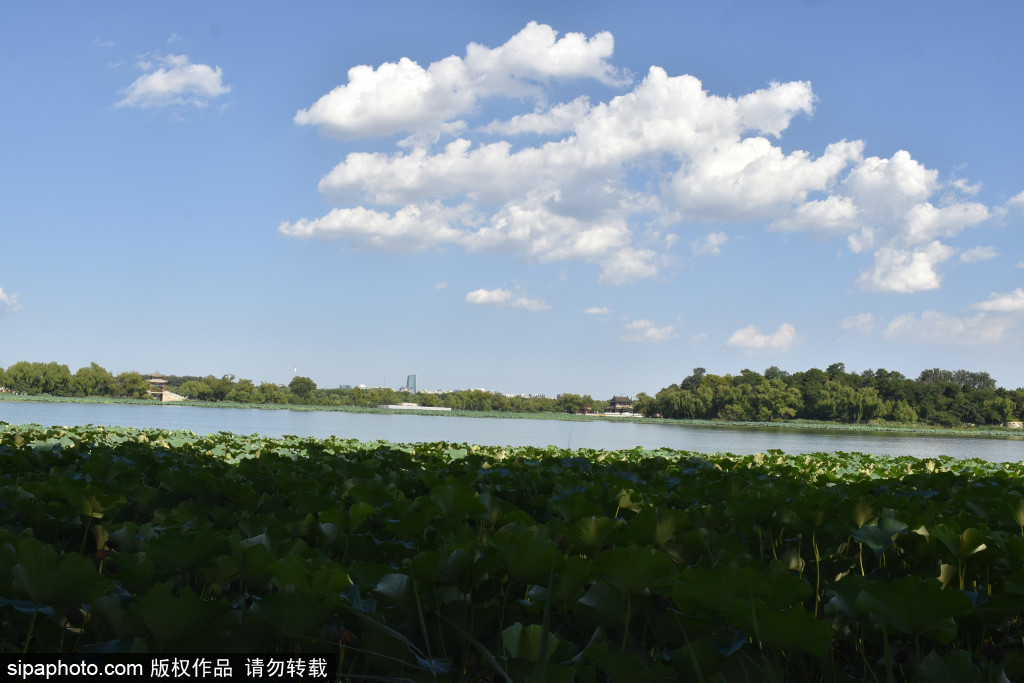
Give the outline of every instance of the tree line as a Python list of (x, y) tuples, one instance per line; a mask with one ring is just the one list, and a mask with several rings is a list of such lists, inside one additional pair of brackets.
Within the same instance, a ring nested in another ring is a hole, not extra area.
[(996, 382), (988, 373), (963, 370), (950, 371), (936, 368), (923, 371), (916, 379), (910, 379), (898, 372), (883, 369), (847, 372), (843, 363), (836, 363), (823, 370), (815, 368), (792, 374), (773, 366), (761, 374), (745, 369), (738, 375), (714, 375), (699, 367), (680, 382), (662, 389), (654, 397), (640, 393), (633, 406), (644, 415), (683, 419), (765, 421), (801, 419), (851, 423), (873, 422), (916, 423), (944, 426), (989, 425), (1019, 420), (1024, 413), (1024, 388), (1009, 390), (997, 387)]
[[(251, 404), (289, 404), (334, 407), (365, 407), (412, 402), (425, 406), (474, 411), (578, 413), (603, 411), (608, 403), (587, 395), (561, 394), (557, 398), (512, 396), (475, 389), (438, 393), (416, 393), (386, 388), (348, 388), (320, 389), (310, 377), (295, 376), (287, 386), (266, 382), (258, 384), (249, 379), (238, 379), (230, 374), (221, 376), (166, 375), (162, 377), (168, 390), (193, 400), (219, 402), (224, 401)], [(0, 369), (0, 386), (21, 394), (69, 397), (150, 398), (148, 378), (137, 372), (125, 372), (115, 376), (95, 362), (72, 373), (66, 364), (21, 361)]]
[[(958, 426), (965, 424), (988, 425), (1020, 420), (1024, 412), (1024, 389), (1001, 389), (987, 372), (924, 370), (915, 380), (885, 369), (846, 372), (844, 363), (834, 363), (825, 370), (814, 368), (793, 374), (772, 366), (760, 374), (744, 368), (738, 375), (714, 375), (699, 367), (679, 383), (663, 388), (653, 397), (641, 392), (634, 402), (634, 409), (646, 417), (735, 421), (769, 421), (801, 419), (849, 423), (880, 422)], [(287, 386), (265, 382), (259, 384), (230, 375), (216, 376), (166, 375), (166, 388), (193, 400), (255, 404), (291, 404), (333, 407), (368, 407), (412, 401), (422, 406), (472, 411), (574, 413), (605, 412), (607, 401), (568, 392), (555, 398), (512, 396), (475, 389), (438, 393), (413, 393), (387, 388), (319, 388), (311, 378), (296, 375)], [(0, 370), (0, 386), (19, 393), (74, 397), (150, 398), (147, 378), (138, 372), (124, 372), (115, 376), (94, 362), (72, 373), (66, 364), (19, 362)]]

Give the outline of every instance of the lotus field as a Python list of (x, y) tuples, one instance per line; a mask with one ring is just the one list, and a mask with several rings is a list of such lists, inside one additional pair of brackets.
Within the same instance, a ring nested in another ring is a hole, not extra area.
[(1024, 674), (1024, 466), (980, 461), (892, 459), (855, 454), (700, 455), (671, 451), (599, 451), (323, 440), (87, 427), (51, 428), (0, 425), (0, 652), (187, 652), (332, 653), (351, 680), (476, 681), (658, 681), (667, 680), (932, 681), (1021, 679)]

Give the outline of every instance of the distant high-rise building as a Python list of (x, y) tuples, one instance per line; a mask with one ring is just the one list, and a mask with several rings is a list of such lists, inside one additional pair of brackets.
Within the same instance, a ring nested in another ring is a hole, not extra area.
[(416, 393), (417, 389), (416, 384), (416, 374), (411, 374), (407, 376), (406, 389), (412, 393)]

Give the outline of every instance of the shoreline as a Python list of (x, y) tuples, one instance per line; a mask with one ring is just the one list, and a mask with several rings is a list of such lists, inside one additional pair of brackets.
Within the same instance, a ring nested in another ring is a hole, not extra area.
[(854, 424), (811, 421), (763, 422), (672, 419), (625, 416), (586, 415), (562, 413), (522, 413), (498, 411), (485, 411), (453, 410), (447, 411), (349, 406), (329, 406), (294, 404), (256, 404), (225, 402), (187, 401), (164, 402), (142, 399), (122, 399), (102, 397), (57, 397), (46, 395), (19, 395), (4, 393), (0, 395), (0, 402), (41, 403), (77, 403), (121, 405), (176, 406), (207, 408), (254, 410), (288, 410), (308, 412), (334, 412), (417, 415), (440, 417), (458, 417), (508, 419), (534, 419), (568, 421), (595, 421), (661, 424), (676, 424), (697, 428), (732, 429), (770, 431), (841, 431), (871, 433), (892, 433), (954, 437), (997, 438), (1024, 438), (1024, 430), (990, 426), (954, 428), (922, 425), (882, 424)]

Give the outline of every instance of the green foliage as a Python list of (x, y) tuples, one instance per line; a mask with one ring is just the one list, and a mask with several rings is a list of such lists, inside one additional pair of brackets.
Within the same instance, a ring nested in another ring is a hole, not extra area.
[[(1024, 465), (943, 458), (926, 461), (847, 454), (698, 455), (664, 450), (597, 451), (324, 440), (88, 427), (0, 426), (0, 652), (153, 651), (342, 652), (341, 677), (426, 680), (877, 680), (884, 674), (891, 680), (1001, 680), (1021, 675), (1013, 654), (1024, 637)], [(747, 387), (784, 380), (749, 375)]]
[(681, 419), (772, 422), (791, 419), (816, 420), (857, 424), (870, 421), (888, 421), (910, 425), (920, 422), (947, 427), (1006, 423), (1024, 411), (1024, 388), (1011, 391), (995, 387), (995, 381), (988, 374), (958, 370), (953, 372), (936, 369), (923, 372), (917, 380), (910, 380), (899, 373), (883, 370), (866, 370), (859, 374), (847, 373), (843, 363), (834, 363), (824, 371), (816, 369), (790, 374), (772, 366), (762, 375), (745, 369), (738, 375), (713, 376), (700, 367), (681, 382), (662, 389), (654, 398), (643, 394), (635, 404), (642, 415)]
[(115, 379), (114, 396), (138, 399), (148, 398), (149, 385), (140, 373), (132, 371), (120, 373)]
[[(634, 401), (634, 411), (642, 416), (687, 420), (715, 420), (775, 423), (796, 420), (812, 420), (854, 424), (930, 425), (951, 428), (968, 428), (1014, 421), (1024, 413), (1024, 388), (1009, 390), (996, 387), (995, 380), (985, 372), (926, 370), (915, 380), (885, 369), (848, 373), (843, 363), (833, 363), (824, 371), (816, 368), (791, 374), (772, 365), (762, 375), (745, 368), (739, 375), (713, 375), (698, 367), (678, 384), (663, 388), (653, 397), (641, 392)], [(443, 407), (470, 413), (560, 414), (567, 416), (604, 412), (607, 402), (585, 395), (565, 393), (554, 399), (541, 396), (511, 396), (477, 389), (415, 394), (386, 387), (321, 389), (308, 377), (297, 376), (286, 386), (226, 376), (166, 376), (167, 388), (192, 400), (257, 405), (298, 405), (328, 408), (372, 408), (412, 401), (422, 407)], [(135, 371), (113, 377), (95, 362), (71, 375), (66, 365), (19, 362), (0, 372), (0, 386), (21, 394), (73, 397), (117, 397), (131, 399), (149, 399), (147, 380)]]
[(308, 399), (318, 386), (311, 378), (300, 376), (295, 376), (289, 383), (289, 388), (294, 395), (300, 399)]

